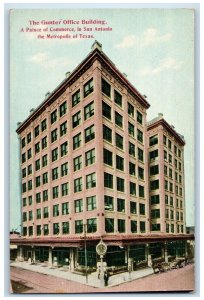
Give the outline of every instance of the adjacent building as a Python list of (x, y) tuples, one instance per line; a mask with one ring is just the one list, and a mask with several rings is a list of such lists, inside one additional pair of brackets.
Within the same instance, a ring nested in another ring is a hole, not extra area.
[(51, 93), (47, 93), (44, 101), (36, 109), (32, 109), (28, 118), (18, 126), (17, 132), (19, 136), (20, 145), (22, 200), (22, 235), (18, 242), (18, 258), (22, 260), (47, 261), (51, 264), (62, 265), (70, 265), (71, 270), (87, 265), (95, 269), (100, 258), (96, 252), (96, 246), (101, 239), (108, 247), (105, 259), (107, 266), (127, 266), (129, 261), (133, 269), (140, 262), (147, 266), (153, 258), (167, 255), (167, 242), (170, 241), (169, 255), (173, 255), (179, 242), (180, 255), (186, 256), (186, 241), (193, 238), (185, 234), (184, 162), (183, 150), (185, 143), (183, 138), (160, 116), (147, 124), (147, 111), (149, 103), (116, 67), (112, 61), (103, 53), (101, 44), (95, 42), (90, 53), (72, 73), (68, 72), (63, 82)]

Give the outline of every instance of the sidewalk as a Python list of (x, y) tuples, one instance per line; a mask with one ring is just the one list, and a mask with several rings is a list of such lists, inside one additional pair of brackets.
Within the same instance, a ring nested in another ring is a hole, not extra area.
[[(98, 279), (98, 275), (97, 272), (88, 275), (88, 281), (86, 284), (86, 277), (82, 275), (74, 273), (72, 273), (65, 267), (57, 268), (59, 267), (49, 267), (44, 264), (36, 264), (32, 265), (27, 262), (11, 262), (10, 265), (14, 267), (25, 269), (31, 271), (53, 276), (84, 284), (90, 286), (98, 288), (100, 287), (100, 279)], [(118, 285), (122, 283), (123, 283), (144, 277), (153, 274), (153, 269), (151, 268), (146, 268), (140, 270), (131, 272), (130, 277), (128, 272), (123, 273), (114, 275), (109, 277), (108, 284), (109, 287), (117, 286)]]

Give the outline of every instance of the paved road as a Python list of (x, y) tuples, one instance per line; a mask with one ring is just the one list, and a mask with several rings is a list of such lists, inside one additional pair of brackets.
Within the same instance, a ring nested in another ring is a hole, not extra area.
[(144, 278), (139, 279), (129, 282), (124, 283), (114, 287), (98, 288), (91, 287), (86, 285), (63, 279), (52, 276), (42, 274), (14, 267), (11, 267), (11, 280), (14, 293), (97, 293), (101, 292), (105, 293), (116, 292), (141, 292), (148, 291), (152, 292), (161, 291), (190, 291), (194, 290), (194, 265), (191, 264), (183, 268), (169, 271), (164, 273), (151, 275)]

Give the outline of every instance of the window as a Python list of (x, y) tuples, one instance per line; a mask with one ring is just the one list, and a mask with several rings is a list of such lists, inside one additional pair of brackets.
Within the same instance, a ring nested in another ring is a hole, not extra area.
[(182, 177), (183, 176), (179, 175), (179, 183), (182, 183)]
[(29, 236), (32, 236), (33, 234), (33, 226), (29, 226)]
[(31, 132), (27, 134), (27, 144), (31, 142)]
[(96, 173), (91, 173), (93, 174), (86, 175), (86, 189), (88, 189), (96, 187)]
[(31, 205), (32, 205), (32, 196), (29, 196), (28, 199), (28, 204)]
[(176, 215), (176, 220), (179, 221), (179, 212), (177, 210)]
[(40, 236), (41, 234), (41, 225), (37, 225), (36, 228), (37, 232), (37, 236)]
[(108, 210), (113, 211), (114, 207), (113, 197), (105, 195), (104, 198), (105, 211), (106, 210)]
[(125, 200), (123, 199), (117, 198), (117, 211), (120, 212), (125, 212)]
[(140, 231), (141, 233), (145, 233), (146, 231), (146, 225), (145, 221), (140, 221)]
[(43, 138), (42, 141), (42, 149), (46, 148), (47, 146), (47, 136)]
[(32, 156), (32, 149), (28, 149), (27, 154), (29, 160)]
[(181, 163), (179, 161), (179, 171), (181, 171)]
[(134, 108), (129, 102), (128, 105), (128, 114), (134, 118)]
[(143, 123), (143, 118), (142, 114), (138, 111), (137, 112), (137, 122), (141, 124)]
[(166, 232), (169, 233), (169, 224), (166, 224)]
[(94, 102), (91, 102), (91, 103), (86, 106), (85, 105), (84, 112), (84, 120), (86, 120), (94, 115)]
[(66, 203), (62, 203), (62, 215), (68, 215), (69, 213), (69, 202), (64, 202)]
[(43, 156), (42, 157), (42, 167), (43, 167), (47, 166), (47, 162), (48, 162), (47, 158), (47, 154)]
[(21, 160), (23, 164), (26, 160), (26, 153), (23, 153), (21, 157)]
[(159, 174), (159, 165), (154, 165), (156, 166), (151, 166), (150, 169), (150, 176), (153, 176)]
[(135, 157), (135, 145), (130, 142), (129, 143), (129, 154)]
[(158, 144), (158, 135), (155, 135), (149, 138), (149, 146), (152, 146)]
[(134, 131), (134, 125), (129, 122), (128, 123), (128, 130), (129, 136), (130, 134), (133, 138), (135, 134)]
[(23, 169), (22, 170), (22, 178), (26, 177), (26, 168), (25, 168)]
[(105, 231), (108, 233), (114, 232), (114, 219), (110, 218), (105, 218)]
[(104, 187), (110, 188), (113, 189), (113, 175), (110, 174), (105, 172), (104, 175)]
[(53, 217), (59, 216), (59, 204), (55, 205), (53, 205)]
[(163, 137), (163, 142), (165, 146), (167, 143), (167, 139), (165, 135)]
[(96, 209), (96, 196), (91, 196), (86, 198), (87, 204), (87, 211), (91, 211), (95, 209)]
[(89, 95), (89, 94), (93, 92), (94, 88), (93, 83), (93, 78), (89, 80), (84, 86), (84, 98)]
[(139, 148), (138, 149), (138, 160), (143, 161), (143, 150)]
[(130, 213), (133, 214), (137, 214), (137, 203), (132, 201), (130, 201)]
[(59, 234), (59, 223), (53, 223), (53, 233), (54, 235)]
[(181, 221), (183, 221), (183, 211), (182, 213), (181, 211), (180, 216)]
[(103, 79), (102, 80), (102, 93), (103, 93), (110, 98), (111, 96), (111, 86), (108, 82)]
[(168, 190), (168, 182), (169, 181), (165, 180), (165, 190)]
[(153, 161), (157, 159), (158, 157), (158, 149), (150, 152), (149, 153), (149, 157), (150, 161)]
[(124, 170), (124, 158), (120, 157), (121, 156), (116, 155), (116, 168), (122, 171)]
[(35, 144), (35, 153), (36, 155), (39, 151), (40, 153), (40, 142), (39, 142)]
[(115, 112), (115, 124), (122, 128), (123, 126), (123, 117), (117, 112)]
[(176, 195), (180, 194), (179, 193), (178, 190), (178, 186), (175, 187)]
[(173, 206), (173, 197), (171, 195), (170, 200), (170, 205)]
[(178, 146), (174, 145), (174, 154), (177, 155), (177, 147)]
[(62, 136), (66, 134), (67, 132), (67, 121), (66, 121), (60, 125), (60, 136)]
[(58, 177), (58, 167), (57, 167), (53, 169), (52, 170), (52, 180), (56, 180)]
[(111, 120), (111, 107), (107, 104), (104, 102), (102, 102), (102, 112), (103, 116)]
[(83, 212), (83, 200), (81, 199), (77, 200), (75, 200), (75, 211), (76, 213)]
[(152, 219), (159, 218), (160, 218), (160, 209), (152, 209), (151, 212), (151, 217)]
[(59, 194), (59, 188), (60, 187), (56, 186), (52, 188), (52, 193), (53, 199), (54, 199), (58, 198)]
[(74, 115), (72, 117), (72, 127), (74, 128), (78, 126), (81, 122), (81, 111), (78, 112)]
[(139, 185), (139, 197), (144, 198), (145, 194), (144, 196), (144, 186)]
[(62, 157), (68, 153), (68, 142), (64, 142), (66, 143), (61, 144), (60, 149), (61, 153), (61, 157)]
[(173, 155), (169, 154), (169, 163), (172, 164), (172, 156)]
[(113, 164), (113, 158), (112, 160), (113, 153), (110, 151), (106, 149), (103, 149), (103, 159), (105, 164), (112, 166)]
[(130, 182), (130, 194), (136, 196), (136, 183)]
[(58, 148), (54, 148), (56, 149), (52, 150), (52, 162), (57, 160), (58, 158)]
[(167, 160), (167, 151), (164, 150), (164, 160)]
[(172, 170), (173, 169), (169, 168), (169, 176), (172, 180)]
[(57, 109), (55, 110), (51, 113), (51, 124), (53, 124), (57, 119)]
[(43, 180), (43, 184), (49, 183), (48, 182), (48, 172), (46, 172), (42, 174)]
[(36, 203), (40, 203), (41, 201), (41, 193), (39, 192), (40, 193), (36, 193)]
[(143, 143), (143, 132), (138, 129), (137, 130), (137, 140), (142, 143)]
[(168, 147), (171, 151), (172, 144), (170, 140), (168, 140)]
[(91, 150), (86, 152), (85, 155), (85, 160), (86, 166), (88, 166), (95, 163), (95, 149), (93, 149)]
[(131, 232), (133, 233), (137, 233), (137, 221), (133, 220), (131, 220)]
[(39, 125), (37, 125), (34, 130), (35, 139), (39, 134), (40, 129)]
[(80, 90), (77, 91), (77, 92), (72, 95), (72, 107), (73, 107), (79, 103), (80, 101)]
[(47, 201), (48, 199), (48, 190), (44, 190), (43, 193), (43, 201)]
[(125, 192), (124, 191), (124, 179), (119, 177), (116, 177), (117, 187), (117, 191)]
[(62, 117), (65, 113), (66, 115), (67, 107), (67, 102), (66, 101), (62, 103), (59, 108), (60, 113), (60, 117)]
[(94, 132), (95, 128), (94, 130), (94, 125), (91, 126), (85, 129), (85, 143), (86, 143), (90, 141), (95, 138), (95, 130)]
[(170, 217), (172, 221), (174, 218), (174, 211), (172, 209), (170, 212)]
[(150, 190), (154, 190), (159, 189), (159, 180), (153, 180), (155, 181), (150, 181)]
[(75, 223), (75, 233), (83, 233), (83, 220), (76, 220)]
[(46, 223), (43, 227), (44, 235), (49, 235), (49, 225), (47, 224)]
[(123, 149), (123, 137), (116, 133), (115, 137), (115, 141), (116, 147), (121, 148), (119, 149)]
[(170, 192), (173, 192), (173, 186), (172, 182), (169, 182), (169, 188)]
[(57, 128), (51, 132), (51, 141), (52, 143), (56, 141), (57, 139)]
[(165, 209), (165, 218), (169, 219), (169, 209)]
[(21, 148), (24, 148), (26, 144), (26, 142), (25, 137), (21, 139)]
[(23, 212), (23, 222), (27, 221), (27, 212)]
[(181, 158), (181, 151), (182, 150), (178, 149), (178, 157)]
[(40, 160), (39, 158), (36, 162), (35, 160), (35, 169), (36, 171), (40, 169)]
[(93, 219), (87, 219), (87, 233), (89, 233), (96, 232), (97, 230), (97, 219), (95, 218), (91, 218)]
[(41, 219), (41, 209), (40, 208), (36, 210), (36, 215), (37, 219)]
[(114, 91), (114, 99), (115, 103), (122, 107), (122, 95), (115, 90)]
[(108, 127), (104, 125), (103, 126), (103, 139), (104, 139), (109, 142), (112, 143), (112, 130)]
[(151, 224), (151, 231), (160, 231), (160, 224), (159, 223), (157, 224)]
[(125, 231), (125, 220), (121, 219), (118, 219), (118, 232), (120, 233), (124, 233)]
[(134, 164), (130, 162), (129, 163), (129, 174), (132, 175), (136, 176), (136, 168), (135, 164)]
[(64, 196), (68, 195), (69, 193), (69, 184), (67, 183), (63, 183), (61, 186), (61, 195)]
[(41, 130), (43, 133), (44, 129), (45, 131), (47, 127), (47, 123), (45, 118), (41, 123)]
[(73, 150), (74, 150), (80, 147), (81, 145), (82, 140), (81, 137), (81, 133), (77, 134), (77, 135), (73, 137)]
[(23, 193), (26, 192), (26, 183), (23, 183), (22, 186), (22, 191)]
[(167, 176), (168, 169), (166, 165), (164, 165), (164, 175)]
[(182, 188), (179, 188), (179, 195), (182, 196)]
[(48, 218), (49, 216), (49, 212), (48, 207), (44, 207), (43, 212), (43, 218)]
[(82, 167), (82, 156), (77, 156), (79, 157), (74, 158), (74, 171), (77, 171), (81, 169)]
[(69, 234), (69, 222), (62, 222), (62, 234)]
[(158, 195), (153, 195), (150, 197), (151, 203), (151, 205), (158, 204), (160, 203), (160, 196)]
[(139, 179), (144, 180), (144, 169), (140, 167), (138, 167), (138, 175)]
[(32, 188), (32, 180), (29, 180), (28, 183), (28, 190), (31, 190)]
[(82, 191), (82, 177), (75, 179), (74, 182), (74, 192), (78, 192)]
[(68, 163), (65, 163), (61, 165), (61, 177), (62, 177), (68, 174)]
[(23, 206), (24, 208), (27, 204), (27, 202), (26, 198), (21, 199), (23, 200)]

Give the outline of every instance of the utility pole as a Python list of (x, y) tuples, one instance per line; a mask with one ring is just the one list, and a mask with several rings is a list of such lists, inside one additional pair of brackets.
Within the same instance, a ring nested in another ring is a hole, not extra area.
[(88, 283), (88, 279), (87, 268), (87, 249), (86, 234), (86, 222), (84, 225), (84, 239), (85, 253), (85, 271), (86, 283)]

